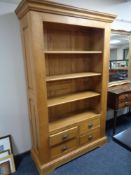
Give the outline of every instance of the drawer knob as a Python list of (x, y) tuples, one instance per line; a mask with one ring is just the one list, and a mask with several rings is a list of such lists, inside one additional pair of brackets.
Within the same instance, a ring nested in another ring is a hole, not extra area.
[(64, 145), (61, 150), (63, 152), (67, 150), (69, 148), (65, 145)]
[(62, 136), (62, 140), (66, 140), (68, 138), (68, 134), (65, 134)]
[(88, 128), (92, 128), (93, 127), (93, 123), (89, 123), (88, 126)]
[(89, 141), (93, 139), (93, 135), (89, 135), (88, 138)]

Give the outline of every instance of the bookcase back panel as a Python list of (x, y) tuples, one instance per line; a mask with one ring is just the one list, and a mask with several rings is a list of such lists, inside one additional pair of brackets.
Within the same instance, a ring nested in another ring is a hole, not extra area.
[(90, 45), (90, 49), (93, 50), (101, 50), (103, 53), (104, 41), (104, 30), (103, 29), (99, 29), (93, 28), (90, 32), (90, 38), (91, 36)]
[[(81, 78), (69, 80), (60, 81), (56, 81), (48, 83), (47, 84), (47, 92), (48, 98), (58, 97), (59, 96), (66, 95), (79, 92), (88, 91), (92, 91), (99, 92), (100, 94), (101, 90), (101, 77), (92, 77), (90, 78)], [(96, 84), (94, 87), (94, 82), (96, 82)]]
[(46, 67), (46, 75), (49, 76), (56, 75), (69, 74), (73, 73), (90, 72), (96, 72), (101, 73), (102, 67), (102, 54), (83, 54), (85, 55), (79, 54), (54, 54), (48, 55), (49, 54), (45, 55)]
[[(95, 98), (85, 99), (87, 100), (76, 101), (75, 103), (73, 102), (62, 105), (57, 106), (49, 108), (48, 110), (49, 122), (51, 122), (65, 118), (70, 117), (73, 113), (75, 114), (80, 113), (84, 111), (94, 111), (96, 113), (100, 113), (100, 109), (98, 108), (98, 104), (100, 104), (100, 97), (93, 97)], [(74, 119), (75, 121), (75, 118)]]
[(99, 72), (103, 74), (102, 69), (103, 71), (103, 54), (96, 55), (94, 54), (92, 55), (91, 55), (89, 63), (90, 66), (89, 71), (94, 72)]
[[(44, 23), (44, 42), (45, 50), (52, 51), (64, 50), (65, 51), (77, 51), (82, 50), (80, 51), (97, 50), (103, 50), (103, 36), (104, 30), (102, 29), (87, 27), (83, 27), (72, 25), (63, 24), (57, 23), (52, 23), (46, 22), (48, 23)], [(95, 37), (95, 41), (94, 39)]]

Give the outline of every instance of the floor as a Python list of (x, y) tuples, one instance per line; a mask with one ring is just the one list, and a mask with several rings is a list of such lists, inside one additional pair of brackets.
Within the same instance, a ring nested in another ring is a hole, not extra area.
[[(94, 150), (60, 167), (48, 175), (74, 175), (72, 174), (81, 175), (131, 175), (131, 152), (128, 151), (114, 142), (112, 139), (112, 133), (111, 124), (112, 123), (108, 122), (107, 127), (108, 143), (106, 144), (102, 147)], [(23, 157), (22, 157), (20, 161), (17, 161), (17, 172), (13, 175), (38, 175), (35, 165), (31, 158), (29, 154), (28, 154)], [(126, 115), (128, 116), (123, 116), (119, 118), (117, 125), (117, 133), (129, 127), (131, 127), (131, 115)]]

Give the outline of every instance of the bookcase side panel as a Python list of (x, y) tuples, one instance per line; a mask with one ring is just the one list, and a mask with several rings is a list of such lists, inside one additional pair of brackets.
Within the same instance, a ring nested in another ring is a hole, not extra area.
[(104, 136), (105, 134), (105, 129), (106, 119), (107, 103), (107, 92), (108, 88), (107, 90), (108, 86), (109, 68), (109, 57), (110, 45), (109, 47), (110, 39), (110, 24), (107, 24), (105, 27), (104, 35), (104, 39), (103, 54), (103, 61), (102, 76), (102, 86), (101, 101), (101, 115), (102, 113), (101, 118), (101, 136)]
[[(28, 101), (29, 110), (30, 118), (30, 122), (32, 137), (32, 150), (35, 155), (38, 159), (40, 164), (42, 164), (46, 162), (48, 162), (49, 153), (48, 152), (48, 116), (46, 100), (47, 100), (46, 93), (46, 85), (44, 79), (45, 67), (45, 63), (43, 51), (43, 38), (40, 36), (43, 36), (43, 23), (39, 15), (34, 12), (28, 12), (26, 16), (21, 19), (21, 27), (23, 39), (23, 48), (25, 59), (25, 67), (27, 83)], [(26, 19), (26, 26), (24, 25), (25, 21)]]

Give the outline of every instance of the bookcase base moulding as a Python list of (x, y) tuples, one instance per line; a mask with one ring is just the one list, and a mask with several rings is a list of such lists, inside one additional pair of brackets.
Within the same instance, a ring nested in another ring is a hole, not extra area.
[(109, 14), (85, 10), (48, 1), (42, 0), (23, 0), (16, 9), (16, 13), (20, 20), (24, 57), (28, 99), (29, 113), (29, 117), (32, 140), (32, 156), (41, 175), (44, 175), (61, 165), (93, 149), (101, 146), (106, 142), (105, 129), (106, 103), (107, 99), (107, 93), (108, 71), (109, 66), (108, 61), (109, 55), (110, 23), (114, 20), (116, 16)]
[(95, 141), (87, 145), (87, 144), (64, 155), (54, 160), (42, 165), (42, 163), (41, 165), (39, 159), (35, 153), (36, 152), (32, 150), (32, 157), (36, 165), (40, 175), (46, 175), (51, 172), (56, 168), (76, 158), (96, 148), (100, 147), (107, 142), (107, 137), (103, 137), (103, 138), (95, 140)]

